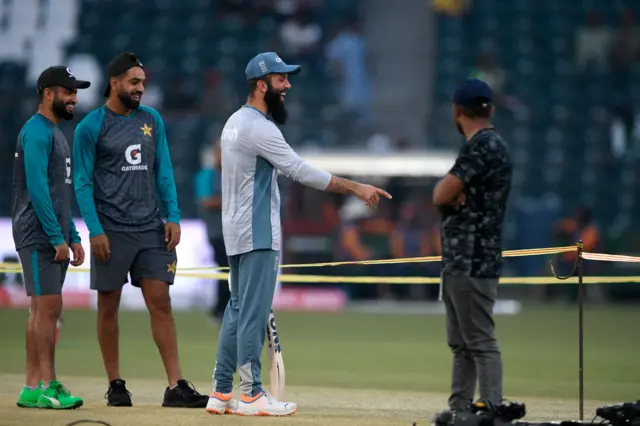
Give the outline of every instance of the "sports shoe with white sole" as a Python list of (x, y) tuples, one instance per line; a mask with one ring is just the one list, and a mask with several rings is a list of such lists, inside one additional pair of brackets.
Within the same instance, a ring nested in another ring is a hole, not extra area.
[(231, 393), (224, 394), (220, 392), (212, 392), (209, 397), (209, 399), (206, 407), (206, 411), (211, 414), (217, 414), (221, 415), (226, 414), (235, 414), (238, 407), (238, 401), (232, 398), (233, 394)]
[(288, 416), (294, 414), (297, 410), (297, 404), (290, 402), (282, 402), (277, 400), (264, 390), (260, 393), (253, 397), (242, 395), (237, 407), (236, 414), (248, 416)]

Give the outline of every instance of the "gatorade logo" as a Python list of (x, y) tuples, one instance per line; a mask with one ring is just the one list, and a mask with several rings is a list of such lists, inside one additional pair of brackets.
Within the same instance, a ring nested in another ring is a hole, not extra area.
[(148, 165), (142, 165), (142, 152), (140, 144), (135, 144), (127, 147), (125, 151), (125, 159), (131, 166), (123, 166), (122, 169), (123, 172), (136, 171), (144, 171), (148, 170)]

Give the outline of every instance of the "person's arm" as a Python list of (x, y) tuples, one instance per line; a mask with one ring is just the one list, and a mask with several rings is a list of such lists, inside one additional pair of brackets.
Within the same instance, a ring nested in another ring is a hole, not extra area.
[(290, 147), (277, 127), (270, 122), (264, 122), (257, 126), (249, 136), (247, 144), (259, 156), (265, 159), (288, 178), (307, 186), (324, 191), (330, 191), (335, 188), (334, 179), (339, 179), (324, 171), (310, 165), (306, 162)]
[(358, 231), (355, 226), (347, 226), (343, 231), (341, 235), (342, 242), (343, 246), (353, 259), (358, 261), (367, 260), (371, 258), (369, 253), (360, 240)]
[(369, 203), (377, 204), (379, 194), (391, 198), (384, 190), (367, 185), (363, 185), (347, 179), (334, 176), (307, 163), (288, 145), (279, 129), (272, 122), (266, 121), (253, 129), (247, 140), (238, 139), (246, 146), (271, 164), (289, 178), (302, 184), (319, 190), (344, 194), (353, 194)]
[(94, 193), (93, 176), (95, 163), (96, 147), (98, 132), (93, 129), (89, 121), (92, 116), (87, 116), (76, 128), (74, 133), (73, 154), (73, 168), (74, 186), (77, 203), (82, 216), (89, 231), (90, 238), (103, 234), (104, 231), (99, 221), (94, 200)]
[(465, 185), (469, 185), (473, 178), (485, 172), (486, 166), (477, 144), (466, 144), (461, 150), (459, 155), (455, 163), (447, 175), (436, 184), (433, 193), (433, 203), (439, 207), (449, 206), (457, 204), (459, 199), (463, 193)]
[(180, 224), (181, 214), (178, 205), (178, 200), (173, 168), (167, 140), (164, 122), (158, 113), (154, 111), (154, 116), (156, 124), (156, 155), (155, 159), (156, 179), (156, 183), (167, 217), (167, 222)]
[(78, 232), (74, 221), (72, 217), (70, 220), (70, 244), (81, 243), (81, 238)]
[(390, 233), (391, 254), (395, 258), (402, 258), (405, 256), (404, 249), (404, 238), (402, 233), (399, 230), (395, 229)]
[(213, 180), (215, 171), (204, 169), (198, 172), (195, 183), (196, 200), (201, 206), (207, 209), (220, 209), (221, 205), (221, 197), (214, 195)]
[(52, 147), (52, 138), (50, 134), (42, 133), (30, 132), (24, 134), (21, 139), (21, 144), (24, 155), (24, 161), (27, 191), (36, 215), (52, 246), (55, 247), (65, 242), (61, 227), (58, 222), (51, 198), (48, 177), (48, 170), (49, 158)]

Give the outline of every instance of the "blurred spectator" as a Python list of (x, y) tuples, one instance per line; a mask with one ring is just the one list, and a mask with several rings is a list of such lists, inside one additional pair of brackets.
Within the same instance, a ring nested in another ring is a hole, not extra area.
[(584, 70), (588, 65), (594, 65), (596, 69), (601, 71), (605, 69), (607, 64), (607, 53), (611, 38), (611, 29), (603, 25), (601, 15), (594, 11), (587, 13), (587, 23), (586, 27), (580, 27), (576, 32), (576, 60), (577, 66), (580, 71)]
[(453, 16), (460, 16), (466, 13), (466, 12), (471, 6), (471, 0), (428, 0), (428, 2), (431, 2), (434, 10), (439, 13), (448, 15)]
[(620, 25), (610, 43), (609, 54), (614, 107), (612, 111), (613, 118), (610, 132), (612, 151), (618, 158), (626, 151), (635, 128), (633, 107), (634, 101), (629, 95), (632, 78), (632, 66), (637, 62), (640, 51), (640, 34), (635, 23), (634, 15), (630, 10), (621, 14)]
[(330, 69), (337, 80), (336, 95), (347, 119), (354, 117), (358, 123), (367, 126), (371, 123), (372, 116), (371, 107), (372, 95), (369, 74), (367, 46), (361, 31), (361, 23), (355, 18), (349, 22), (335, 37), (328, 45), (326, 51), (326, 56), (330, 63)]
[[(439, 232), (434, 236), (433, 230), (434, 224), (430, 222), (424, 212), (420, 210), (419, 201), (407, 201), (401, 208), (398, 224), (391, 232), (391, 249), (393, 258), (423, 257), (440, 255), (439, 244)], [(428, 262), (424, 263), (408, 263), (394, 265), (395, 275), (417, 277), (424, 276), (437, 277), (439, 273), (439, 266), (437, 262)], [(423, 299), (425, 291), (428, 291), (429, 299), (433, 300), (437, 299), (438, 286), (408, 284), (398, 286), (404, 296), (408, 296), (414, 300)]]
[(505, 70), (497, 65), (492, 55), (486, 51), (478, 55), (476, 65), (470, 72), (470, 77), (484, 81), (492, 89), (494, 96), (494, 103), (497, 107), (506, 109), (516, 113), (526, 113), (525, 107), (520, 103), (518, 99), (506, 92), (506, 86), (507, 78)]
[(286, 20), (280, 28), (280, 40), (283, 47), (282, 51), (285, 56), (298, 58), (298, 60), (309, 61), (313, 60), (319, 52), (320, 44), (323, 34), (322, 28), (315, 22), (313, 22), (313, 12), (309, 9), (303, 8), (299, 8), (291, 17)]
[(611, 152), (615, 158), (620, 159), (624, 158), (633, 144), (632, 140), (637, 140), (638, 136), (635, 113), (632, 104), (629, 102), (621, 101), (612, 111), (612, 119), (611, 126), (609, 130)]
[[(221, 146), (218, 140), (212, 150), (206, 147), (201, 156), (201, 167), (196, 176), (195, 183), (196, 197), (200, 217), (206, 225), (208, 240), (214, 252), (214, 261), (218, 267), (229, 267), (222, 231), (221, 194)], [(217, 285), (217, 291), (216, 302), (211, 308), (209, 315), (214, 322), (220, 323), (230, 296), (229, 288), (226, 281), (218, 280)]]
[(627, 11), (622, 14), (620, 22), (620, 26), (613, 37), (609, 52), (610, 64), (614, 86), (619, 96), (624, 96), (629, 88), (631, 76), (631, 67), (637, 61), (639, 52), (639, 33), (635, 23), (634, 15), (631, 11)]
[[(565, 217), (558, 222), (555, 227), (555, 236), (559, 241), (560, 245), (566, 246), (576, 244), (580, 239), (583, 243), (583, 248), (585, 252), (602, 252), (601, 232), (597, 223), (592, 215), (591, 209), (585, 206), (578, 206), (571, 217)], [(577, 255), (576, 251), (561, 253), (559, 264), (560, 270), (555, 272), (561, 275), (565, 275), (573, 268)], [(602, 262), (583, 262), (583, 272), (584, 276), (595, 275), (601, 270)], [(564, 284), (559, 287), (569, 300), (575, 300), (577, 296), (577, 286)], [(547, 297), (554, 297), (559, 291), (558, 286), (549, 286)], [(588, 294), (591, 298), (595, 298), (595, 292), (600, 291), (600, 287), (589, 286)]]
[(324, 5), (324, 0), (268, 0), (273, 4), (273, 8), (278, 15), (285, 16), (289, 16), (295, 14), (299, 9), (303, 8), (308, 9), (317, 10), (321, 9)]
[[(339, 232), (337, 258), (341, 261), (356, 261), (380, 259), (386, 259), (391, 257), (391, 246), (390, 235), (393, 229), (393, 224), (386, 215), (385, 204), (381, 203), (376, 212), (371, 210), (360, 200), (354, 197), (349, 197), (339, 211), (342, 226)], [(385, 284), (366, 286), (356, 284), (349, 286), (350, 297), (359, 298), (372, 298), (389, 299), (393, 298), (391, 285)], [(388, 265), (350, 265), (341, 269), (343, 274), (347, 276), (379, 276), (390, 275)], [(375, 288), (375, 293), (370, 292)]]

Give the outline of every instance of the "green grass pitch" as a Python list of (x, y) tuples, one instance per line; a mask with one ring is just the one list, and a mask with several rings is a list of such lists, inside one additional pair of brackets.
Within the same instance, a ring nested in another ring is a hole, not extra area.
[[(445, 407), (450, 377), (451, 355), (447, 346), (443, 316), (383, 315), (340, 313), (323, 314), (276, 312), (286, 371), (287, 398), (300, 403), (300, 411), (290, 419), (272, 420), (300, 424), (401, 424), (427, 424), (435, 412)], [(172, 410), (159, 407), (165, 383), (165, 374), (150, 332), (148, 314), (144, 312), (122, 312), (120, 316), (121, 373), (130, 385), (135, 405), (131, 410), (106, 408), (103, 398), (107, 385), (96, 336), (96, 320), (94, 311), (66, 311), (56, 358), (58, 376), (72, 391), (85, 399), (85, 407), (70, 413), (53, 413), (16, 408), (15, 401), (24, 379), (24, 328), (28, 314), (26, 310), (0, 310), (0, 425), (14, 425), (45, 421), (52, 424), (65, 424), (77, 418), (102, 418), (114, 425), (209, 424), (215, 420), (200, 410)], [(553, 418), (554, 414), (577, 419), (578, 375), (578, 319), (576, 306), (525, 306), (520, 315), (496, 317), (498, 339), (503, 354), (505, 397), (528, 402), (530, 417)], [(637, 325), (640, 321), (640, 309), (633, 307), (585, 307), (585, 418), (593, 418), (593, 408), (599, 404), (640, 399), (640, 369), (637, 362), (640, 352)], [(199, 312), (176, 312), (181, 365), (185, 377), (194, 382), (203, 394), (210, 391), (218, 330)], [(226, 416), (218, 422), (251, 423), (255, 420)], [(263, 355), (263, 380), (268, 383), (268, 366)]]

